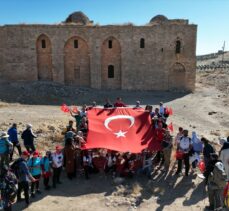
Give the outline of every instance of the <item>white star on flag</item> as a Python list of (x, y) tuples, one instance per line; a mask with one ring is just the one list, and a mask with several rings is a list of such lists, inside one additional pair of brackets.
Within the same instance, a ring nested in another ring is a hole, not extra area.
[(123, 137), (127, 137), (124, 135), (128, 132), (124, 132), (120, 130), (118, 131), (120, 132), (114, 133), (116, 136), (116, 138)]

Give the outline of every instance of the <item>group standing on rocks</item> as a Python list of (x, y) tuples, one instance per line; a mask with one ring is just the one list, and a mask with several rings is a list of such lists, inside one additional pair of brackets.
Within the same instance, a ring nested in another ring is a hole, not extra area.
[[(34, 141), (37, 137), (33, 132), (31, 124), (27, 124), (26, 128), (22, 133), (21, 137), (24, 142), (24, 152), (18, 138), (17, 124), (12, 124), (8, 131), (0, 133), (0, 178), (1, 204), (5, 211), (12, 211), (12, 205), (17, 198), (17, 204), (22, 201), (21, 194), (23, 190), (26, 206), (30, 206), (30, 198), (42, 193), (40, 187), (40, 182), (42, 178), (45, 190), (55, 189), (62, 183), (60, 179), (63, 168), (65, 169), (68, 179), (73, 180), (78, 175), (84, 175), (85, 179), (89, 179), (94, 174), (103, 172), (108, 175), (110, 175), (114, 178), (119, 177), (131, 178), (136, 176), (140, 177), (145, 174), (149, 179), (153, 179), (152, 174), (156, 166), (167, 172), (172, 169), (170, 163), (173, 159), (172, 152), (174, 148), (176, 152), (175, 155), (178, 166), (175, 175), (179, 176), (183, 176), (183, 162), (185, 166), (185, 175), (188, 179), (191, 167), (193, 172), (198, 166), (201, 170), (208, 190), (209, 202), (208, 210), (218, 210), (228, 206), (229, 188), (227, 181), (229, 181), (229, 137), (221, 139), (222, 148), (218, 154), (214, 148), (206, 138), (199, 138), (195, 131), (191, 132), (193, 136), (189, 137), (189, 131), (180, 127), (175, 139), (171, 136), (170, 131), (166, 122), (169, 114), (161, 101), (158, 108), (153, 109), (151, 105), (145, 106), (145, 112), (148, 112), (152, 120), (152, 126), (153, 134), (160, 145), (157, 151), (153, 151), (149, 149), (144, 150), (140, 153), (120, 152), (104, 149), (83, 150), (83, 146), (87, 141), (88, 123), (87, 110), (97, 106), (95, 101), (90, 107), (84, 105), (81, 110), (70, 111), (71, 116), (74, 117), (76, 125), (74, 127), (74, 121), (70, 120), (63, 133), (64, 137), (63, 145), (57, 145), (54, 151), (47, 151), (44, 155), (36, 149)], [(107, 98), (104, 108), (123, 107), (127, 106), (120, 97), (116, 101), (113, 105)], [(15, 148), (17, 148), (19, 158), (13, 160)], [(140, 101), (136, 101), (135, 108), (141, 108)]]

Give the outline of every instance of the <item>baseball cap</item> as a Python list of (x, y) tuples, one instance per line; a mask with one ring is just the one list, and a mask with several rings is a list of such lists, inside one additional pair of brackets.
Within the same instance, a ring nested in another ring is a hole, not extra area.
[(28, 151), (24, 151), (23, 150), (22, 155), (26, 156), (30, 156), (30, 153)]

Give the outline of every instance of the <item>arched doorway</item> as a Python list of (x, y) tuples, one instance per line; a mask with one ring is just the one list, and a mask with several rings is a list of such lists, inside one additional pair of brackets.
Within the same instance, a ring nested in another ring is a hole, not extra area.
[(39, 36), (36, 43), (37, 55), (37, 62), (38, 76), (38, 80), (50, 81), (53, 80), (52, 65), (52, 48), (50, 39), (45, 35), (43, 34)]
[(112, 37), (107, 38), (102, 44), (102, 48), (101, 50), (102, 54), (101, 59), (101, 74), (102, 88), (113, 89), (121, 89), (121, 47), (119, 42), (116, 38)]
[(182, 64), (178, 63), (175, 63), (172, 67), (170, 72), (169, 75), (168, 86), (169, 84), (169, 90), (185, 90), (186, 88), (186, 73), (185, 68)]
[(69, 85), (85, 86), (89, 87), (90, 85), (90, 62), (88, 46), (86, 42), (81, 38), (77, 36), (70, 38), (66, 43), (64, 49), (64, 65), (65, 75), (64, 73), (65, 79), (65, 83)]

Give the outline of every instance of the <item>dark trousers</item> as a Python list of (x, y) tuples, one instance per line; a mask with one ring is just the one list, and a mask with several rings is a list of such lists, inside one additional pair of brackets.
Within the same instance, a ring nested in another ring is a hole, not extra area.
[(21, 151), (21, 147), (19, 142), (13, 142), (13, 149), (10, 155), (10, 160), (12, 160), (15, 147), (17, 148), (19, 156), (21, 156), (22, 152)]
[(58, 167), (60, 168), (53, 168), (53, 187), (56, 187), (56, 183), (59, 183), (60, 181), (60, 177), (62, 169), (62, 167)]
[(67, 173), (67, 177), (71, 180), (72, 179), (77, 175), (73, 172), (74, 173)]
[(3, 207), (4, 209), (4, 211), (12, 211), (12, 206), (10, 202), (8, 194), (2, 194), (2, 199), (1, 197)]
[(162, 151), (158, 151), (156, 155), (156, 162), (159, 163), (161, 161), (163, 165), (164, 161), (164, 156)]
[(189, 154), (187, 153), (185, 154), (184, 155), (183, 159), (178, 159), (178, 166), (177, 173), (180, 173), (182, 170), (183, 162), (184, 160), (185, 168), (185, 175), (187, 176), (189, 172), (190, 167), (189, 160)]
[(5, 208), (4, 207), (4, 211), (12, 211), (12, 205), (9, 206)]
[(89, 174), (93, 173), (97, 173), (100, 171), (96, 169), (91, 166), (85, 165), (84, 168), (85, 178), (88, 179), (89, 179)]
[(32, 153), (36, 150), (34, 144), (30, 144), (32, 145), (25, 145), (26, 150), (31, 153)]
[(45, 187), (47, 188), (49, 185), (49, 177), (44, 177), (44, 178), (43, 182)]
[(25, 182), (19, 182), (18, 185), (17, 200), (20, 200), (21, 198), (21, 193), (23, 189), (25, 197), (26, 204), (29, 204), (29, 183), (24, 181)]
[(218, 209), (223, 207), (224, 206), (223, 193), (223, 189), (211, 189), (208, 185), (208, 196), (210, 207), (213, 209)]
[(41, 175), (32, 176), (35, 177), (33, 178), (38, 179), (36, 181), (31, 183), (31, 193), (34, 193), (34, 188), (36, 188), (36, 190), (39, 190), (39, 182)]
[(112, 172), (112, 173), (116, 171), (116, 167), (117, 166), (113, 165), (109, 167), (107, 166), (106, 165), (104, 170), (106, 174), (107, 173)]

